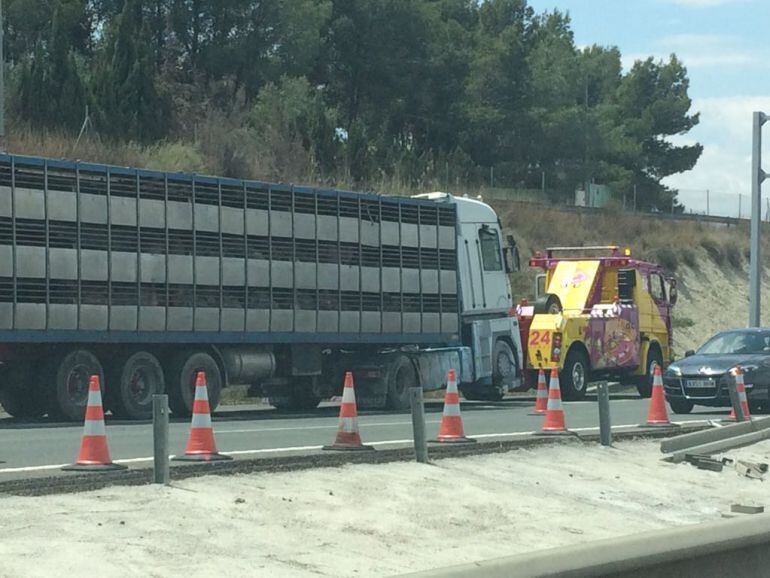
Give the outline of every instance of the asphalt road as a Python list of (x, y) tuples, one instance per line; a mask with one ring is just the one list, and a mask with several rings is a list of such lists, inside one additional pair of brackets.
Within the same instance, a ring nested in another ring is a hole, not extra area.
[[(337, 404), (326, 403), (312, 413), (290, 415), (279, 413), (268, 406), (258, 405), (222, 407), (213, 417), (216, 440), (221, 452), (250, 458), (313, 452), (334, 441), (338, 411)], [(61, 466), (75, 461), (83, 428), (77, 424), (20, 422), (7, 417), (0, 422), (0, 481), (35, 476), (56, 474)], [(463, 402), (462, 409), (466, 435), (483, 439), (508, 437), (539, 430), (543, 418), (530, 414), (534, 404), (532, 398), (510, 398), (497, 403)], [(147, 467), (152, 461), (152, 425), (148, 422), (128, 422), (113, 420), (107, 417), (107, 432), (111, 456), (116, 462)], [(411, 443), (412, 430), (410, 413), (359, 412), (360, 433), (364, 443), (382, 447)], [(636, 425), (645, 422), (648, 402), (631, 395), (615, 395), (611, 401), (612, 426)], [(564, 402), (567, 428), (578, 431), (598, 427), (598, 413), (595, 398), (587, 398), (586, 402)], [(183, 453), (189, 429), (189, 420), (172, 419), (169, 435), (169, 448), (172, 453)], [(429, 440), (437, 435), (442, 407), (441, 401), (427, 401), (426, 406), (426, 423)], [(697, 408), (691, 415), (671, 417), (677, 421), (725, 418), (726, 411)]]

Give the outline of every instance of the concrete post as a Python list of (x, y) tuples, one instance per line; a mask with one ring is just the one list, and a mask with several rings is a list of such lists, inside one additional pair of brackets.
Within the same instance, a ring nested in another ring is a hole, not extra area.
[(735, 413), (737, 422), (741, 422), (746, 421), (746, 417), (743, 412), (742, 406), (741, 406), (736, 386), (735, 379), (727, 379), (728, 385), (728, 390), (731, 402), (732, 407)]
[(429, 463), (428, 451), (425, 427), (425, 419), (422, 387), (412, 387), (409, 392), (412, 418), (415, 453), (417, 462), (422, 463)]
[(168, 485), (170, 481), (169, 456), (168, 445), (169, 417), (168, 396), (164, 394), (162, 395), (153, 395), (153, 434), (154, 456), (154, 483)]
[(599, 411), (600, 439), (601, 445), (606, 446), (611, 446), (612, 442), (611, 422), (610, 411), (609, 387), (608, 382), (603, 381), (598, 384), (597, 389), (597, 396)]

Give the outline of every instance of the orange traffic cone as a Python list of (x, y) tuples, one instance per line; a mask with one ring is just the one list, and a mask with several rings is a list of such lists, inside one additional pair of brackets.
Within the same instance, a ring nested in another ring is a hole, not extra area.
[(647, 420), (643, 427), (652, 427), (671, 426), (667, 411), (663, 386), (661, 370), (660, 366), (656, 364), (653, 373), (653, 384), (649, 407)]
[(543, 369), (540, 369), (538, 373), (537, 390), (535, 407), (533, 411), (530, 415), (541, 415), (546, 414), (548, 398), (548, 388), (546, 385), (545, 377)]
[(191, 427), (187, 445), (184, 455), (171, 458), (177, 461), (214, 461), (231, 460), (232, 457), (220, 454), (217, 449), (212, 426), (207, 390), (206, 376), (204, 371), (198, 371), (196, 375), (195, 396), (193, 406)]
[(64, 470), (106, 471), (126, 469), (126, 466), (113, 463), (109, 454), (101, 395), (100, 380), (98, 375), (91, 375), (89, 382), (89, 389), (82, 441), (78, 457), (76, 463), (62, 468)]
[(558, 370), (554, 367), (551, 372), (548, 394), (547, 407), (543, 424), (541, 429), (541, 433), (548, 434), (559, 434), (568, 433), (566, 427), (564, 414), (561, 397)]
[(342, 402), (340, 408), (338, 428), (335, 441), (332, 445), (324, 446), (323, 450), (337, 450), (350, 451), (373, 450), (373, 446), (367, 446), (362, 443), (359, 432), (357, 416), (357, 410), (353, 377), (351, 372), (346, 371), (342, 398)]
[[(739, 401), (741, 407), (746, 421), (750, 420), (751, 418), (745, 387), (745, 385), (742, 368), (737, 365), (735, 378), (736, 382), (736, 389)], [(730, 414), (727, 419), (729, 421), (737, 421), (737, 417), (734, 408), (731, 408)]]
[(443, 411), (438, 434), (436, 440), (432, 440), (433, 443), (475, 443), (477, 440), (465, 437), (464, 430), (460, 409), (460, 403), (455, 369), (449, 369), (447, 376), (447, 386)]

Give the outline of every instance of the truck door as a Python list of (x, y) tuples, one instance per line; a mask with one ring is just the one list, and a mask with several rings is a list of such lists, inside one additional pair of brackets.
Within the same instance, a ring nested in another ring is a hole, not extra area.
[(482, 275), (481, 264), (476, 244), (478, 225), (473, 223), (465, 223), (461, 225), (462, 235), (462, 243), (457, 247), (460, 252), (459, 261), (463, 302), (463, 309), (466, 313), (484, 309), (484, 292), (482, 282)]
[(499, 229), (494, 226), (483, 224), (478, 229), (476, 239), (478, 257), (480, 264), (484, 308), (494, 310), (510, 308), (510, 291), (508, 278), (504, 269), (503, 256)]
[(659, 328), (655, 322), (655, 315), (657, 312), (666, 330), (670, 335), (671, 326), (670, 311), (670, 304), (666, 295), (666, 287), (664, 279), (662, 275), (652, 272), (649, 276), (649, 284), (650, 294), (656, 306), (656, 311), (653, 311), (652, 325), (655, 330), (659, 331), (663, 328)]

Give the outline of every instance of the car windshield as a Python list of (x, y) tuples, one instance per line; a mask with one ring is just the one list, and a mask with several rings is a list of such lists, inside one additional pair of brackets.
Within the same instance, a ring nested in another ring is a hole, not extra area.
[(742, 331), (736, 331), (734, 332), (722, 333), (715, 336), (700, 348), (697, 353), (703, 355), (749, 354), (770, 352), (770, 332)]

